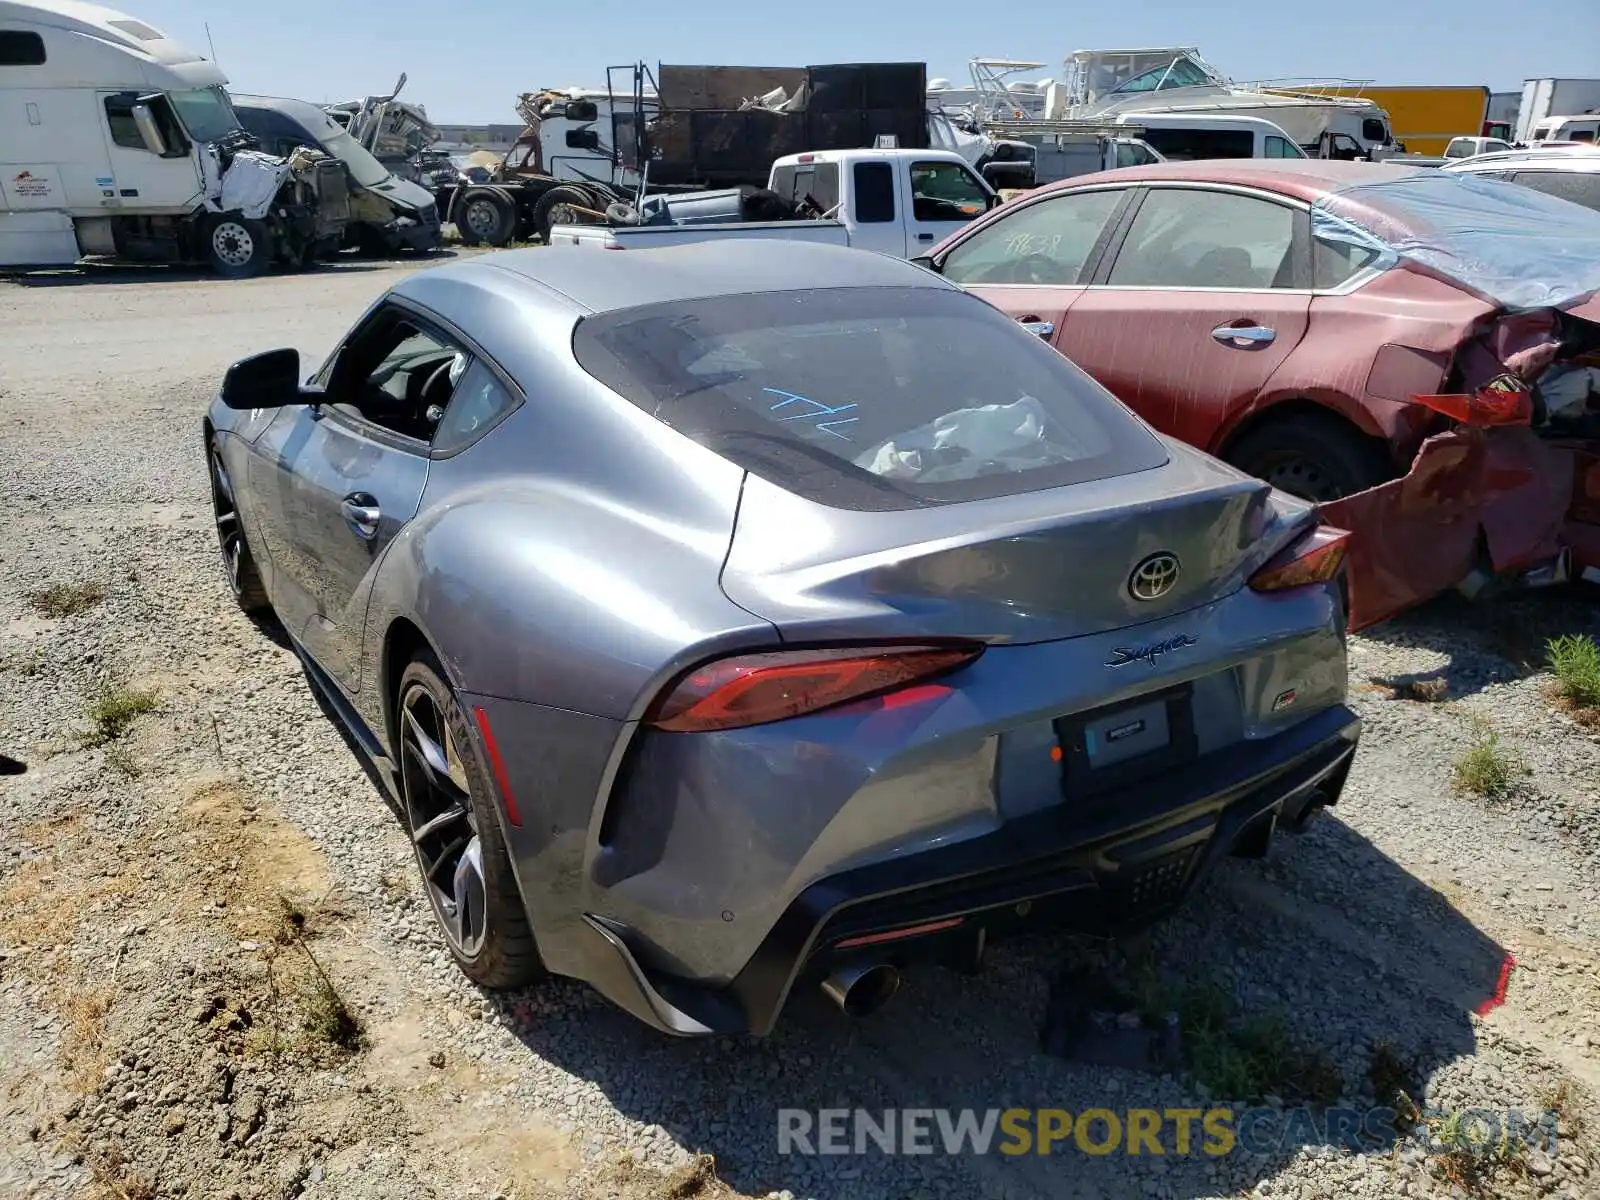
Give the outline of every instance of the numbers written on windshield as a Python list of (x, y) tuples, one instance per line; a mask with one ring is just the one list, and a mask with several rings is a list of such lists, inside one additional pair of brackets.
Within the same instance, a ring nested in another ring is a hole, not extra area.
[(1012, 258), (1036, 254), (1054, 254), (1059, 248), (1063, 240), (1061, 233), (1048, 233), (1020, 232), (1007, 239), (1005, 245), (1005, 253)]

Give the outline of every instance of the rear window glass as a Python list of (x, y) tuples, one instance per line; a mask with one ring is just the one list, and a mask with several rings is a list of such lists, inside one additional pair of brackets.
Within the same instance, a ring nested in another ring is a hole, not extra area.
[(851, 288), (766, 293), (674, 302), (615, 311), (584, 319), (575, 330), (574, 353), (586, 371), (657, 419), (775, 485), (836, 508), (889, 510), (994, 497), (1079, 483), (1158, 467), (1168, 460), (1164, 446), (1137, 418), (1049, 346), (976, 297), (943, 288)]

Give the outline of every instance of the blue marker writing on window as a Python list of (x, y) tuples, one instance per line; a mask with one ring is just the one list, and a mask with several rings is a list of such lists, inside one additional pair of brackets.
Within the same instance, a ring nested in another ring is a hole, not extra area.
[(815, 428), (846, 441), (851, 440), (835, 427), (857, 422), (858, 417), (846, 417), (835, 420), (825, 420), (821, 418), (833, 418), (858, 406), (853, 402), (833, 407), (800, 395), (777, 388), (765, 387), (762, 391), (784, 398), (771, 406), (770, 411), (775, 414), (786, 406), (797, 403), (809, 406), (808, 408), (778, 417), (779, 422), (808, 419), (812, 421)]

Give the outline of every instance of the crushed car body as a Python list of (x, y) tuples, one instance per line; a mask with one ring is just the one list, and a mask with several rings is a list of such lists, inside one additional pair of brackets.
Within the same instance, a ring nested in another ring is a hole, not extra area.
[[(1384, 345), (1372, 374), (1404, 353), (1418, 369), (1410, 399), (1452, 423), (1452, 427), (1425, 437), (1404, 477), (1324, 506), (1326, 520), (1368, 533), (1351, 548), (1352, 628), (1362, 628), (1453, 586), (1473, 595), (1492, 581), (1512, 579), (1537, 586), (1580, 578), (1600, 583), (1600, 265), (1600, 218), (1582, 206), (1514, 185), (1427, 172), (1332, 193), (1312, 209), (1313, 229), (1323, 238), (1366, 244), (1394, 265), (1439, 278), (1479, 298), (1479, 312), (1463, 324), (1444, 328), (1447, 358), (1426, 347)], [(1368, 391), (1395, 385), (1403, 370), (1390, 379), (1369, 377)]]
[(1322, 507), (1326, 520), (1355, 533), (1350, 556), (1351, 626), (1361, 629), (1453, 587), (1475, 596), (1491, 586), (1600, 579), (1597, 383), (1600, 377), (1600, 212), (1511, 183), (1416, 167), (1302, 160), (1162, 163), (1074, 179), (1012, 201), (968, 226), (919, 261), (1017, 318), (1161, 430)]

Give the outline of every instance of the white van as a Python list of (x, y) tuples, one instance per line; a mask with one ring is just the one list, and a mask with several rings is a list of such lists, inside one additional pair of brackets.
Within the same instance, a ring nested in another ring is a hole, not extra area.
[(1547, 117), (1540, 121), (1531, 132), (1528, 144), (1535, 145), (1553, 142), (1570, 142), (1595, 143), (1600, 142), (1600, 114), (1590, 113), (1580, 115)]
[(298, 155), (293, 162), (251, 150), (225, 90), (226, 78), (213, 63), (143, 22), (113, 10), (73, 0), (0, 0), (0, 266), (66, 266), (91, 253), (152, 262), (209, 262), (221, 275), (256, 275), (275, 260), (298, 266), (339, 248), (348, 219), (349, 197), (342, 164), (323, 153)]
[(1165, 113), (1139, 112), (1119, 115), (1115, 119), (1118, 124), (1135, 125), (1143, 129), (1142, 139), (1165, 159), (1175, 161), (1230, 158), (1304, 158), (1308, 157), (1281, 127), (1263, 118), (1205, 113)]

